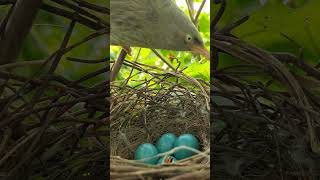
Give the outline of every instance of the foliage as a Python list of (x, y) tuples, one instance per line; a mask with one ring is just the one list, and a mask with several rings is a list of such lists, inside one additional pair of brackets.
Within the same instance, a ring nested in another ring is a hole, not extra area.
[[(270, 51), (285, 52), (289, 52), (299, 56), (299, 48), (303, 48), (303, 54), (307, 61), (312, 64), (316, 64), (319, 60), (320, 51), (319, 47), (320, 41), (317, 31), (320, 27), (320, 20), (318, 17), (318, 7), (320, 7), (320, 1), (316, 0), (306, 0), (302, 7), (294, 8), (287, 7), (281, 0), (268, 0), (265, 5), (260, 4), (258, 0), (246, 0), (245, 2), (241, 1), (229, 0), (226, 11), (223, 16), (219, 24), (222, 27), (246, 15), (250, 15), (250, 19), (245, 23), (235, 29), (233, 33), (240, 38), (256, 45)], [(223, 62), (220, 63), (221, 67), (227, 66), (234, 63), (233, 62), (230, 57), (225, 57)], [(217, 13), (217, 9), (213, 9), (213, 13)]]

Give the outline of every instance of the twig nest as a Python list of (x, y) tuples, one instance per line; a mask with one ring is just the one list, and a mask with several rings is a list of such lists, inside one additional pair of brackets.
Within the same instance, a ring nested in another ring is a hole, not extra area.
[[(110, 171), (111, 179), (141, 179), (141, 177), (148, 179), (165, 179), (182, 176), (184, 174), (188, 174), (197, 179), (200, 171), (202, 177), (209, 177), (210, 171), (210, 113), (208, 109), (205, 96), (200, 92), (195, 89), (190, 89), (179, 85), (172, 87), (163, 86), (160, 91), (150, 91), (138, 90), (127, 87), (113, 87), (112, 96), (114, 102), (110, 119), (111, 123), (110, 154), (111, 154), (110, 161), (112, 167)], [(200, 147), (192, 157), (182, 160), (181, 164), (174, 155), (175, 150), (181, 150), (182, 147), (170, 149), (171, 144), (178, 136), (186, 133), (194, 135), (197, 139)], [(151, 165), (143, 163), (143, 159), (136, 161), (136, 151), (141, 148), (141, 144), (148, 143), (155, 144), (147, 146), (155, 147), (163, 142), (169, 146), (159, 150), (156, 159), (159, 166), (153, 166), (154, 160)], [(161, 140), (168, 138), (168, 141)], [(175, 136), (168, 134), (173, 133)], [(161, 150), (161, 156), (159, 154)]]

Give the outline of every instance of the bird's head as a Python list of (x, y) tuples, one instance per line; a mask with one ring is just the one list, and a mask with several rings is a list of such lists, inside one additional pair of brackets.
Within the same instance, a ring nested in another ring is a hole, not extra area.
[(203, 55), (205, 58), (210, 59), (210, 56), (208, 51), (205, 47), (202, 39), (198, 32), (194, 32), (196, 33), (185, 33), (183, 34), (184, 42), (183, 41), (184, 46), (194, 53)]
[(174, 10), (170, 13), (167, 14), (171, 14), (170, 18), (168, 19), (167, 28), (172, 32), (170, 38), (171, 45), (176, 47), (177, 51), (178, 50), (192, 51), (194, 53), (203, 55), (205, 58), (210, 59), (210, 54), (206, 48), (205, 49), (204, 43), (200, 34), (198, 30), (187, 15), (181, 10), (176, 6), (175, 6)]

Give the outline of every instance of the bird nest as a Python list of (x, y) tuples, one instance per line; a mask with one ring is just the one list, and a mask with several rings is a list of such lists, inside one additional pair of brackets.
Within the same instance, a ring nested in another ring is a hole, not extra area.
[[(210, 165), (210, 132), (209, 105), (207, 92), (202, 88), (193, 88), (184, 84), (167, 82), (160, 80), (158, 81), (162, 88), (146, 89), (147, 85), (140, 89), (113, 85), (111, 89), (112, 98), (111, 111), (110, 168), (111, 179), (145, 179), (149, 178), (156, 179), (167, 179), (184, 178), (209, 179)], [(168, 132), (175, 133), (177, 136), (184, 133), (189, 133), (193, 134), (199, 139), (201, 148), (197, 154), (189, 158), (178, 161), (174, 164), (164, 165), (149, 165), (140, 163), (134, 160), (134, 152), (139, 145), (143, 143), (155, 143), (158, 138), (163, 134)]]
[[(211, 126), (213, 134), (212, 155), (214, 164), (212, 173), (215, 179), (255, 179), (260, 176), (269, 179), (319, 179), (320, 150), (319, 135), (319, 95), (313, 87), (319, 87), (319, 70), (306, 63), (302, 56), (300, 58), (290, 53), (269, 52), (229, 35), (224, 35), (216, 33), (211, 40), (214, 57), (217, 64), (220, 57), (224, 54), (240, 59), (242, 63), (226, 67), (213, 66), (214, 81), (211, 91), (213, 121)], [(302, 76), (291, 70), (288, 66), (298, 68), (307, 75)], [(313, 82), (310, 88), (310, 81)]]

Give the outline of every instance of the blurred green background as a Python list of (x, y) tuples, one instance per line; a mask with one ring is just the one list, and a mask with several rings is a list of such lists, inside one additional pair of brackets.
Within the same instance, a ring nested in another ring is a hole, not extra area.
[[(25, 61), (44, 60), (58, 49), (61, 43), (71, 21), (63, 17), (52, 14), (42, 10), (40, 10), (36, 17), (30, 33), (28, 35), (25, 41), (21, 52), (18, 58), (18, 61)], [(69, 57), (92, 60), (105, 58), (109, 55), (108, 46), (108, 42), (106, 36), (101, 36), (91, 40), (72, 50), (63, 57), (55, 73), (63, 76), (70, 80), (74, 80), (78, 79), (84, 75), (102, 68), (106, 67), (106, 63), (92, 64), (87, 64), (69, 61), (65, 58)], [(80, 41), (89, 35), (95, 32), (95, 31), (81, 24), (77, 23), (73, 32), (68, 46)], [(26, 68), (26, 66), (19, 68), (14, 68), (14, 72), (24, 76), (31, 76), (39, 70), (39, 65), (31, 65)], [(85, 82), (83, 84), (90, 86), (102, 81), (106, 79), (106, 73)], [(104, 0), (90, 0), (88, 2), (105, 7), (109, 7), (109, 4)], [(44, 3), (72, 12), (73, 11), (53, 2), (54, 1), (45, 0)], [(8, 11), (9, 6), (0, 6), (0, 20), (4, 17)], [(103, 15), (94, 11), (89, 11), (99, 17), (103, 17)], [(105, 17), (106, 21), (109, 17)]]
[[(315, 67), (319, 62), (320, 58), (320, 38), (318, 31), (320, 28), (320, 22), (319, 13), (320, 1), (316, 0), (244, 0), (240, 1), (236, 0), (227, 0), (226, 10), (218, 24), (218, 28), (222, 28), (228, 24), (234, 22), (244, 16), (249, 15), (249, 20), (239, 26), (233, 30), (232, 34), (247, 42), (265, 50), (273, 52), (285, 52), (290, 53), (298, 57), (302, 54), (305, 62)], [(219, 69), (244, 63), (238, 59), (223, 53), (220, 53)], [(266, 83), (273, 79), (269, 76), (255, 75), (245, 77), (246, 81)], [(286, 65), (292, 73), (301, 76), (306, 76), (305, 72), (295, 65), (291, 64)], [(285, 91), (286, 89), (282, 84), (274, 80), (273, 82), (269, 87), (274, 90), (281, 91)], [(216, 15), (220, 5), (211, 5), (212, 18)]]
[[(250, 16), (249, 20), (234, 30), (233, 34), (246, 41), (264, 49), (275, 52), (289, 52), (298, 56), (300, 47), (303, 47), (303, 54), (307, 62), (313, 65), (317, 64), (320, 59), (320, 37), (318, 33), (320, 28), (320, 21), (319, 14), (320, 0), (236, 0), (227, 0), (227, 7), (222, 19), (218, 25), (220, 28), (246, 15)], [(221, 67), (232, 65), (239, 61), (228, 56), (221, 56), (220, 68)], [(217, 13), (219, 6), (215, 5), (211, 7), (213, 17)], [(290, 41), (285, 36), (289, 37)]]

